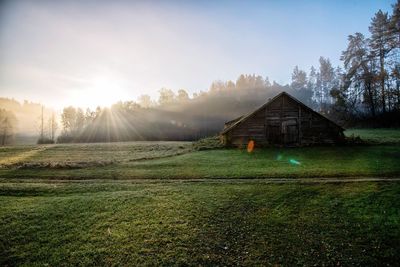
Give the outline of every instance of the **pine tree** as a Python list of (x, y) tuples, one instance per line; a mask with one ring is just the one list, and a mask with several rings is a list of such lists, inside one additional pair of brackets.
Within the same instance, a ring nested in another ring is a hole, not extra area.
[[(375, 62), (369, 51), (369, 40), (364, 37), (362, 33), (356, 33), (353, 35), (349, 35), (348, 40), (349, 42), (346, 50), (342, 52), (341, 60), (344, 60), (345, 74), (345, 80), (342, 89), (347, 92), (348, 98), (355, 98), (358, 94), (358, 90), (362, 92), (364, 103), (370, 111), (372, 116), (376, 115), (375, 95), (376, 95), (374, 83), (375, 69)], [(351, 89), (353, 85), (353, 90)]]
[(292, 78), (291, 87), (296, 90), (300, 90), (306, 88), (307, 84), (307, 75), (305, 71), (299, 69), (296, 65), (292, 73)]
[(383, 112), (386, 112), (386, 108), (387, 104), (386, 99), (386, 93), (385, 84), (387, 77), (387, 73), (386, 69), (385, 62), (387, 56), (393, 48), (394, 39), (393, 34), (391, 34), (391, 24), (390, 19), (387, 12), (383, 12), (379, 10), (372, 19), (371, 24), (369, 30), (371, 34), (371, 40), (370, 44), (371, 50), (373, 55), (378, 58), (379, 66), (379, 71), (378, 78), (380, 82), (380, 93), (382, 109)]

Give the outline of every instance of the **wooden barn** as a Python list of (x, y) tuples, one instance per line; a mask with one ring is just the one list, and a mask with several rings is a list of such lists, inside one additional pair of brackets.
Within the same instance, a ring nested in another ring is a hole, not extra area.
[(254, 111), (249, 114), (225, 123), (225, 127), (221, 134), (221, 137), (225, 145), (235, 146), (246, 145), (250, 140), (254, 141), (256, 146), (280, 145), (289, 146), (295, 146), (319, 144), (333, 144), (343, 142), (344, 140), (343, 128), (335, 123), (307, 106), (287, 93), (282, 92)]

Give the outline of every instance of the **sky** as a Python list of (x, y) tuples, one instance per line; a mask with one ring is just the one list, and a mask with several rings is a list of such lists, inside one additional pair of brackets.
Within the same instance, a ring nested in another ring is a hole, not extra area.
[(347, 47), (347, 35), (359, 32), (368, 35), (368, 27), (373, 16), (379, 9), (391, 13), (391, 5), (396, 1), (374, 0), (329, 0), (233, 1), (149, 1), (31, 0), (0, 1), (0, 96), (43, 103), (47, 106), (59, 109), (69, 105), (94, 108), (98, 105), (105, 106), (120, 100), (135, 100), (143, 93), (157, 99), (159, 89), (166, 87), (174, 90), (185, 89), (189, 94), (208, 89), (213, 80), (235, 80), (241, 74), (258, 74), (282, 84), (290, 83), (291, 73), (295, 65), (308, 71), (311, 65), (318, 66), (319, 56), (329, 57), (334, 65), (340, 65), (340, 53)]

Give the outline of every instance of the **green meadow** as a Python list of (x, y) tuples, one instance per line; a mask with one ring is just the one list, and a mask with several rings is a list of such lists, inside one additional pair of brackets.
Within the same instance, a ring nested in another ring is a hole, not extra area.
[(23, 265), (28, 266), (72, 266), (127, 265), (132, 266), (145, 265), (150, 266), (201, 265), (205, 266), (222, 265), (277, 265), (358, 266), (397, 265), (400, 259), (400, 182), (383, 182), (300, 184), (270, 184), (257, 181), (229, 182), (220, 181), (184, 182), (185, 181), (144, 183), (136, 182), (88, 182), (26, 183), (12, 182), (2, 183), (0, 189), (0, 233), (0, 265), (5, 266)]
[(390, 177), (397, 176), (400, 172), (400, 130), (350, 130), (345, 133), (352, 138), (360, 136), (364, 142), (339, 146), (327, 146), (295, 148), (257, 148), (251, 153), (247, 152), (246, 148), (218, 149), (203, 149), (189, 142), (138, 142), (116, 143), (82, 144), (64, 144), (37, 146), (28, 146), (6, 147), (0, 148), (0, 178), (57, 179), (193, 179), (216, 178), (301, 178), (344, 177)]
[[(0, 177), (4, 178), (55, 179), (172, 179), (236, 178), (281, 178), (336, 177), (371, 177), (378, 176), (391, 177), (400, 174), (400, 150), (398, 146), (362, 146), (340, 147), (310, 147), (298, 149), (294, 148), (277, 149), (255, 149), (254, 153), (249, 153), (244, 149), (225, 149), (198, 151), (189, 152), (181, 155), (164, 157), (150, 160), (128, 160), (124, 158), (110, 160), (107, 155), (104, 159), (92, 161), (91, 156), (86, 153), (70, 161), (56, 161), (59, 156), (58, 146), (36, 153), (37, 159), (28, 160), (20, 165), (0, 168)], [(104, 155), (110, 154), (106, 147), (101, 153), (93, 152), (95, 158)], [(57, 154), (48, 158), (44, 158), (42, 154), (48, 155)]]
[(346, 136), (350, 136), (359, 137), (363, 140), (371, 144), (400, 144), (400, 130), (397, 128), (382, 128), (380, 129), (350, 129), (345, 131)]
[(359, 135), (364, 142), (349, 145), (294, 148), (256, 148), (251, 154), (244, 148), (221, 149), (184, 142), (138, 142), (99, 144), (83, 144), (0, 147), (0, 262), (1, 266), (191, 266), (239, 265), (244, 266), (264, 265), (369, 266), (395, 266), (400, 260), (400, 181), (396, 181), (400, 173), (400, 144), (397, 130), (352, 130), (345, 133), (353, 139)]

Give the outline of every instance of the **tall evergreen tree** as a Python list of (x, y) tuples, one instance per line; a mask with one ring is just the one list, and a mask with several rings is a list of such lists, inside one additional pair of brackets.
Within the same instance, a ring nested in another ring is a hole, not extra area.
[(307, 85), (308, 89), (310, 89), (312, 92), (312, 99), (313, 103), (318, 103), (317, 91), (316, 82), (317, 84), (318, 75), (316, 70), (314, 66), (311, 66), (309, 74), (309, 77)]
[(382, 111), (385, 112), (387, 108), (385, 83), (387, 78), (386, 61), (386, 57), (394, 47), (393, 46), (394, 41), (393, 36), (390, 29), (391, 25), (390, 19), (387, 12), (383, 12), (379, 10), (372, 19), (371, 24), (369, 28), (371, 35), (371, 40), (370, 44), (372, 55), (378, 58), (379, 66), (379, 72), (378, 79), (380, 82), (380, 92)]
[(375, 62), (369, 51), (369, 40), (364, 37), (362, 33), (356, 33), (353, 35), (349, 35), (348, 40), (349, 42), (346, 50), (342, 52), (341, 60), (343, 60), (345, 69), (345, 81), (342, 88), (347, 92), (347, 97), (353, 99), (357, 97), (359, 93), (362, 95), (364, 103), (370, 111), (372, 116), (375, 116), (376, 112), (376, 93), (374, 84), (375, 70)]
[(318, 74), (319, 81), (317, 81), (317, 85), (319, 94), (319, 100), (320, 108), (322, 111), (322, 107), (324, 103), (331, 103), (332, 101), (330, 95), (330, 90), (331, 90), (333, 86), (334, 76), (334, 69), (329, 59), (328, 58), (320, 57), (319, 61), (320, 65), (319, 70), (319, 76)]
[(299, 69), (296, 65), (292, 73), (292, 78), (291, 87), (296, 90), (300, 90), (306, 88), (307, 84), (307, 75), (305, 71)]
[(290, 86), (291, 86), (296, 97), (298, 98), (304, 103), (309, 106), (312, 106), (313, 102), (312, 98), (313, 94), (313, 93), (312, 89), (308, 87), (307, 73), (304, 71), (299, 69), (296, 65), (292, 73), (292, 81)]

